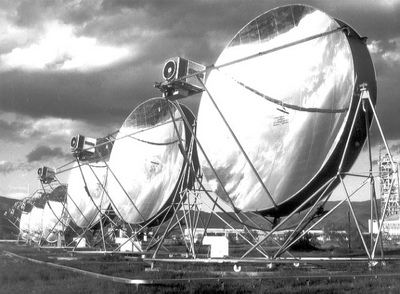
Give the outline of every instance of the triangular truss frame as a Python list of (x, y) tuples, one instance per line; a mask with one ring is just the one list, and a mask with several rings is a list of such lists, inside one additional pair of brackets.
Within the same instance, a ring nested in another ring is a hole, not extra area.
[[(248, 256), (252, 251), (257, 250), (260, 252), (265, 252), (262, 247), (264, 242), (270, 237), (273, 241), (272, 234), (280, 230), (296, 214), (304, 210), (305, 215), (287, 239), (280, 245), (278, 250), (271, 257), (266, 254), (263, 257), (263, 262), (269, 264), (285, 262), (288, 260), (296, 265), (300, 262), (305, 262), (306, 259), (292, 256), (285, 260), (282, 256), (285, 253), (298, 241), (323, 220), (333, 213), (339, 206), (346, 202), (362, 242), (366, 257), (360, 259), (367, 262), (370, 266), (374, 266), (379, 262), (385, 263), (386, 258), (384, 257), (382, 237), (382, 230), (384, 219), (380, 214), (378, 210), (377, 199), (375, 189), (375, 176), (372, 170), (372, 153), (370, 133), (371, 127), (370, 123), (375, 119), (381, 137), (383, 141), (391, 163), (395, 169), (395, 164), (383, 132), (368, 89), (368, 85), (365, 83), (360, 86), (360, 98), (357, 105), (356, 111), (336, 175), (324, 183), (317, 192), (312, 195), (290, 214), (278, 223), (274, 223), (273, 228), (262, 238), (256, 242), (252, 242), (252, 240), (247, 240), (252, 246), (246, 253), (236, 260), (235, 267), (240, 263), (245, 262), (254, 262), (254, 259)], [(342, 172), (345, 156), (348, 151), (351, 134), (353, 133), (358, 115), (362, 110), (365, 114), (366, 130), (366, 144), (368, 149), (369, 163), (369, 171), (365, 174), (354, 174), (347, 172)], [(376, 219), (378, 223), (379, 230), (376, 234), (370, 229), (370, 239), (371, 243), (368, 245), (363, 233), (357, 216), (354, 210), (351, 198), (359, 192), (361, 188), (368, 184), (370, 188), (371, 220)], [(329, 211), (324, 211), (323, 206), (329, 200), (330, 196), (327, 191), (332, 183), (339, 180), (345, 196), (342, 200)], [(344, 180), (345, 175), (347, 177), (360, 177), (364, 179), (360, 186), (352, 192), (349, 192)], [(199, 79), (212, 102), (221, 116), (236, 142), (240, 147), (240, 143), (234, 135), (227, 122), (224, 118), (217, 105), (208, 91), (204, 83)], [(201, 146), (201, 144), (193, 131), (192, 134), (196, 141), (197, 146), (201, 151), (217, 179), (221, 183), (215, 171)], [(212, 198), (200, 181), (201, 191)], [(316, 217), (320, 219), (309, 227), (310, 221)], [(354, 258), (344, 258), (336, 258), (340, 262), (346, 260), (354, 260)], [(305, 210), (306, 204), (311, 201), (315, 204)], [(162, 259), (158, 259), (154, 256), (148, 261), (163, 261)], [(232, 207), (236, 213), (240, 213), (231, 202)], [(179, 104), (174, 100), (174, 105), (180, 110)], [(372, 112), (373, 118), (369, 121), (369, 112)], [(380, 247), (380, 257), (377, 257), (378, 253), (378, 247)], [(328, 260), (335, 260), (329, 256)], [(196, 259), (195, 253), (192, 258)], [(386, 206), (383, 211), (387, 210)], [(319, 195), (316, 200), (316, 195)]]

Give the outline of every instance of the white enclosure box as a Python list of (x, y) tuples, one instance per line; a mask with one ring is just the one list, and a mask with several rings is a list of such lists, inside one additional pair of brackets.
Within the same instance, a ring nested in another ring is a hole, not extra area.
[(72, 240), (77, 243), (76, 247), (78, 248), (82, 248), (86, 247), (86, 238), (82, 238), (79, 237), (75, 238)]
[(135, 241), (130, 240), (129, 238), (117, 237), (115, 240), (116, 244), (121, 245), (122, 245), (120, 249), (119, 249), (120, 251), (137, 252), (141, 252), (142, 250), (141, 242)]
[(203, 241), (203, 245), (210, 245), (211, 248), (210, 253), (210, 258), (221, 258), (227, 256), (229, 256), (229, 240), (224, 236), (204, 236)]

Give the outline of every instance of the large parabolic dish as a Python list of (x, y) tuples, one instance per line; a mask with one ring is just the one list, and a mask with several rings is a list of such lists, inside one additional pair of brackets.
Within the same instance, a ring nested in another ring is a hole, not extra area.
[(57, 241), (59, 233), (63, 233), (67, 227), (69, 223), (68, 213), (67, 213), (65, 204), (57, 201), (48, 201), (45, 206), (43, 213), (43, 238), (48, 242), (52, 243)]
[(37, 190), (31, 197), (24, 199), (23, 208), (24, 212), (22, 212), (20, 224), (20, 233), (23, 239), (27, 239), (28, 238), (35, 242), (40, 242), (42, 238), (43, 232), (43, 213), (46, 202), (46, 194), (42, 191)]
[[(277, 216), (289, 214), (313, 195), (330, 179), (336, 175), (348, 138), (350, 138), (348, 150), (345, 154), (342, 171), (348, 171), (356, 159), (366, 139), (365, 112), (355, 112), (360, 99), (360, 84), (367, 83), (372, 102), (376, 104), (376, 81), (374, 69), (365, 41), (354, 30), (343, 23), (312, 7), (301, 5), (290, 5), (271, 10), (254, 19), (236, 34), (224, 50), (215, 64), (216, 68), (210, 72), (200, 104), (198, 118), (198, 138), (218, 178), (210, 167), (204, 155), (200, 154), (204, 175), (218, 196), (242, 211), (254, 211), (264, 215)], [(227, 123), (223, 119), (209, 97), (211, 96)], [(350, 134), (351, 125), (355, 121), (355, 130)], [(370, 109), (368, 118), (371, 123), (372, 113)], [(348, 29), (342, 30), (343, 25)]]
[(30, 212), (26, 212), (22, 211), (21, 214), (19, 223), (19, 227), (20, 235), (23, 240), (29, 240), (30, 238), (29, 228), (30, 220)]
[(52, 243), (58, 241), (58, 235), (66, 230), (69, 223), (69, 215), (67, 211), (66, 204), (67, 187), (65, 185), (61, 185), (57, 187), (48, 195), (46, 204), (45, 205), (43, 213), (43, 238), (48, 242)]
[[(110, 160), (110, 175), (108, 185), (108, 192), (113, 200), (113, 205), (117, 215), (121, 215), (124, 221), (133, 224), (139, 224), (146, 223), (150, 225), (159, 223), (166, 214), (166, 210), (174, 200), (177, 193), (187, 185), (186, 181), (184, 165), (184, 157), (181, 152), (182, 148), (188, 151), (191, 144), (191, 137), (189, 129), (185, 124), (177, 107), (163, 98), (154, 98), (146, 101), (133, 110), (121, 127), (112, 150)], [(193, 124), (194, 116), (189, 109), (181, 105), (182, 110), (189, 122)], [(180, 137), (183, 141), (180, 146)]]
[(44, 209), (45, 208), (33, 206), (31, 213), (30, 211), (29, 226), (29, 235), (30, 233), (31, 240), (37, 243), (41, 241), (43, 233), (43, 217)]
[(105, 189), (107, 183), (108, 173), (107, 165), (103, 162), (76, 162), (70, 174), (68, 184), (68, 188), (67, 209), (70, 216), (77, 226), (84, 228), (91, 227), (99, 223), (99, 222), (109, 208), (110, 206), (110, 201)]

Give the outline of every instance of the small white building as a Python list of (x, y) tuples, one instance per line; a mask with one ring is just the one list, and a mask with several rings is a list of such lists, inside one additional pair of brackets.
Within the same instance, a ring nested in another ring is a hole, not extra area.
[[(383, 225), (382, 228), (382, 233), (389, 234), (387, 235), (399, 237), (400, 235), (400, 216), (399, 214), (395, 214), (388, 217), (384, 219)], [(373, 220), (372, 225), (372, 232), (376, 234), (377, 234), (379, 229), (378, 226), (378, 222), (375, 220)], [(368, 223), (369, 228), (369, 232), (371, 232), (371, 220), (369, 220)]]
[[(231, 234), (239, 235), (238, 234), (238, 233), (242, 234), (244, 233), (244, 229), (240, 229), (212, 228), (207, 228), (206, 232), (208, 236), (223, 236), (227, 237)], [(187, 228), (185, 228), (184, 233), (184, 237), (186, 240), (190, 240), (190, 236), (192, 235), (195, 243), (196, 242), (201, 241), (200, 238), (204, 236), (205, 232), (205, 228), (197, 228), (193, 230), (191, 230)]]

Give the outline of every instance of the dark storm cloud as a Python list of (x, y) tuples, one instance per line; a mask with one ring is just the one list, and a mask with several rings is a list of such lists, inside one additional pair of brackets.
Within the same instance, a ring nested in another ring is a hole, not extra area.
[(378, 78), (378, 100), (376, 108), (378, 119), (382, 128), (384, 135), (387, 140), (396, 140), (400, 139), (400, 133), (399, 129), (400, 123), (400, 118), (399, 114), (400, 108), (399, 106), (400, 102), (400, 96), (398, 92), (395, 87), (398, 82), (398, 78), (400, 75), (399, 71), (396, 76), (392, 77)]
[(41, 26), (42, 22), (51, 19), (58, 19), (66, 23), (79, 24), (84, 25), (84, 23), (94, 17), (96, 11), (94, 8), (99, 1), (93, 0), (95, 1), (88, 0), (82, 1), (66, 0), (50, 1), (46, 0), (28, 1), (15, 1), (11, 0), (7, 6), (7, 9), (14, 12), (8, 15), (9, 18), (16, 26), (29, 28), (33, 26)]
[(48, 146), (44, 146), (42, 145), (37, 147), (32, 151), (28, 154), (26, 156), (28, 163), (51, 159), (54, 158), (61, 158), (66, 160), (66, 161), (71, 159), (71, 154), (67, 153), (64, 153), (62, 149), (60, 147), (56, 147), (52, 148)]
[[(3, 141), (9, 146), (15, 143), (27, 142), (20, 154), (13, 154), (14, 162), (9, 158), (0, 159), (0, 180), (20, 179), (21, 170), (28, 171), (37, 169), (37, 165), (49, 162), (55, 165), (72, 161), (68, 150), (70, 136), (80, 134), (96, 137), (116, 131), (134, 108), (149, 98), (160, 96), (160, 92), (153, 87), (154, 82), (161, 82), (161, 71), (165, 60), (175, 56), (181, 56), (206, 65), (213, 64), (233, 36), (252, 19), (268, 10), (294, 2), (290, 0), (199, 0), (195, 1), (173, 0), (150, 1), (146, 0), (65, 0), (47, 1), (4, 0), (0, 2), (2, 33), (0, 37), (0, 63), (7, 62), (7, 55), (18, 56), (18, 51), (30, 53), (37, 46), (44, 49), (54, 49), (48, 33), (57, 28), (79, 46), (92, 42), (94, 50), (102, 48), (125, 52), (119, 63), (108, 64), (108, 59), (114, 56), (103, 56), (103, 68), (88, 64), (89, 71), (78, 66), (70, 71), (62, 68), (79, 62), (79, 52), (84, 52), (85, 48), (76, 52), (54, 44), (55, 49), (59, 48), (61, 52), (34, 69), (28, 67), (31, 60), (12, 59), (8, 66), (0, 67), (0, 110), (5, 112), (4, 120), (0, 122), (0, 131)], [(387, 139), (399, 139), (400, 116), (398, 115), (400, 98), (397, 87), (400, 70), (399, 60), (384, 58), (385, 54), (399, 54), (400, 22), (400, 1), (344, 0), (330, 1), (304, 0), (300, 3), (311, 5), (351, 25), (360, 35), (368, 37), (368, 43), (376, 46), (372, 56), (377, 71), (378, 91), (377, 111)], [(201, 99), (198, 95), (180, 101), (195, 111)], [(52, 122), (59, 128), (65, 127), (65, 132), (51, 132)], [(15, 113), (16, 119), (12, 123), (10, 118), (6, 112)], [(55, 118), (66, 118), (66, 123)]]
[[(67, 2), (54, 13), (62, 21), (75, 25), (76, 35), (96, 38), (106, 44), (132, 45), (139, 44), (140, 49), (132, 60), (108, 69), (83, 73), (74, 71), (58, 73), (53, 71), (26, 72), (18, 70), (0, 73), (1, 109), (34, 117), (42, 117), (49, 116), (82, 120), (95, 125), (113, 126), (120, 125), (132, 109), (148, 98), (161, 95), (153, 88), (154, 82), (161, 81), (161, 69), (165, 60), (174, 56), (181, 55), (202, 63), (212, 64), (237, 29), (247, 22), (246, 14), (251, 14), (241, 5), (233, 7), (224, 1), (216, 3), (210, 1), (205, 4), (199, 1), (189, 3), (178, 1), (104, 1), (101, 6), (86, 0), (78, 5)], [(50, 16), (56, 8), (35, 3), (26, 3), (17, 7), (15, 21), (19, 25), (32, 25), (41, 19), (37, 12)], [(66, 54), (46, 65), (48, 69), (55, 69), (70, 59)], [(30, 8), (33, 14), (22, 23), (22, 19)], [(221, 20), (222, 13), (227, 21)], [(232, 21), (238, 23), (232, 27)], [(219, 36), (226, 36), (222, 40)], [(190, 100), (189, 104), (196, 104)]]
[(211, 17), (208, 24), (204, 22), (204, 18), (200, 19), (190, 12), (186, 13), (182, 12), (183, 17), (179, 15), (181, 11), (162, 11), (163, 18), (156, 14), (152, 9), (143, 11), (131, 10), (122, 12), (116, 16), (101, 17), (93, 18), (83, 26), (77, 29), (77, 33), (81, 35), (93, 37), (103, 42), (120, 46), (140, 45), (140, 50), (134, 54), (137, 61), (150, 61), (155, 65), (161, 64), (165, 59), (178, 54), (187, 56), (200, 62), (208, 61), (209, 62), (216, 58), (216, 54), (211, 50), (219, 42), (221, 50), (228, 39), (224, 40), (219, 40), (206, 37), (214, 30), (206, 26), (213, 22)]
[[(179, 55), (207, 65), (214, 63), (225, 46), (238, 30), (255, 17), (268, 10), (293, 1), (140, 1), (117, 0), (119, 1), (70, 1), (56, 2), (40, 1), (24, 2), (16, 7), (14, 22), (20, 26), (33, 26), (48, 18), (56, 18), (62, 23), (73, 25), (76, 36), (96, 38), (100, 43), (130, 48), (135, 53), (131, 59), (109, 68), (88, 72), (71, 71), (67, 72), (58, 72), (54, 70), (70, 59), (69, 55), (63, 55), (46, 66), (50, 71), (27, 72), (19, 71), (3, 72), (0, 76), (0, 106), (2, 110), (26, 114), (33, 117), (42, 117), (49, 116), (82, 120), (96, 126), (103, 125), (107, 132), (120, 125), (129, 113), (140, 103), (152, 97), (161, 95), (153, 88), (154, 82), (161, 80), (161, 71), (164, 60)], [(394, 76), (400, 76), (399, 67), (391, 68), (387, 61), (381, 58), (382, 53), (399, 49), (393, 38), (400, 36), (399, 18), (400, 10), (399, 1), (386, 9), (379, 9), (380, 3), (363, 5), (360, 1), (311, 1), (301, 1), (316, 7), (335, 17), (343, 20), (355, 28), (362, 35), (369, 36), (369, 42), (378, 40), (381, 51), (373, 55), (378, 75), (379, 103), (386, 101), (377, 108), (381, 113), (394, 112), (392, 104), (398, 96), (391, 88)], [(183, 101), (196, 109), (199, 98)], [(391, 139), (399, 136), (395, 129), (388, 126)]]
[[(376, 109), (377, 115), (377, 120), (380, 124), (386, 138), (390, 140), (400, 139), (400, 134), (398, 126), (400, 125), (400, 116), (398, 115), (399, 111), (400, 95), (397, 89), (398, 79), (400, 75), (400, 61), (390, 60), (389, 55), (400, 57), (400, 48), (395, 40), (390, 40), (376, 42), (374, 45), (376, 52), (372, 53), (371, 56), (375, 67), (377, 79), (378, 93)], [(375, 138), (381, 136), (376, 125), (373, 132)]]
[[(347, 1), (343, 5), (337, 4), (336, 0), (331, 2), (336, 6), (332, 11), (331, 15), (341, 19), (356, 29), (357, 32), (363, 36), (367, 36), (371, 40), (385, 40), (392, 39), (400, 35), (400, 20), (398, 16), (400, 15), (400, 1), (392, 1), (393, 5), (387, 5), (388, 2), (384, 3), (384, 1), (370, 1), (369, 5), (363, 5), (362, 1)], [(327, 11), (329, 14), (331, 11)]]
[(78, 11), (86, 10), (87, 8), (77, 7), (75, 11), (66, 11), (62, 18), (68, 23), (76, 25), (76, 35), (93, 37), (106, 43), (121, 45), (139, 43), (141, 48), (137, 59), (150, 60), (157, 64), (172, 56), (179, 54), (184, 55), (199, 62), (214, 62), (218, 55), (235, 32), (266, 7), (265, 1), (253, 1), (249, 10), (248, 2), (238, 1), (234, 3), (230, 1), (103, 1), (101, 5), (91, 9), (91, 14), (84, 12), (78, 15)]
[(78, 4), (68, 3), (64, 6), (67, 9), (59, 10), (59, 16), (64, 22), (68, 24), (72, 24), (78, 26), (78, 27), (84, 25), (92, 19), (95, 18), (98, 13), (98, 11), (94, 5), (93, 6), (93, 1), (82, 1)]
[[(141, 100), (150, 98), (142, 95), (142, 91), (147, 91), (157, 93), (151, 80), (143, 81), (143, 77), (139, 76), (141, 71), (137, 73), (133, 70), (122, 68), (118, 70), (87, 73), (66, 72), (58, 73), (34, 72), (34, 73), (19, 71), (0, 73), (0, 91), (2, 95), (0, 101), (0, 108), (4, 111), (20, 113), (36, 118), (48, 116), (81, 120), (106, 127), (115, 128), (115, 125), (120, 125), (135, 105)], [(134, 81), (139, 82), (139, 86), (135, 85)]]
[(20, 3), (18, 7), (16, 9), (16, 13), (15, 22), (18, 26), (23, 27), (29, 27), (33, 25), (35, 25), (41, 21), (42, 14), (41, 13), (42, 10), (40, 6), (41, 1), (25, 1)]

